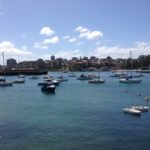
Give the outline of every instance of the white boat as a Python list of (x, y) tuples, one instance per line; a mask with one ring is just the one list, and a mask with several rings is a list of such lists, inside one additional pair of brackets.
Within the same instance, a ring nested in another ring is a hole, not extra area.
[(142, 79), (130, 78), (123, 78), (118, 80), (120, 81), (118, 82), (123, 83), (141, 83)]
[(141, 115), (141, 111), (131, 108), (123, 108), (123, 112), (126, 113), (133, 115)]
[(149, 111), (149, 106), (132, 106), (131, 108), (136, 110), (143, 111)]
[(94, 79), (88, 81), (89, 83), (98, 84), (104, 83), (106, 81), (103, 79), (101, 79), (100, 74), (100, 69), (98, 72), (98, 78), (94, 78)]
[(17, 78), (17, 79), (12, 82), (15, 83), (24, 83), (25, 81), (25, 79), (21, 78)]
[(1, 81), (0, 84), (0, 86), (13, 86), (13, 82), (11, 82)]
[(97, 84), (104, 83), (106, 81), (103, 79), (92, 79), (94, 80), (90, 80), (87, 82)]

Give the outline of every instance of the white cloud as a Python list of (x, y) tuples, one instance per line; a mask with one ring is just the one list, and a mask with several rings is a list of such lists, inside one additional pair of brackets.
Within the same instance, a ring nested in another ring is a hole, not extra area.
[(149, 55), (150, 53), (150, 44), (142, 42), (137, 42), (135, 46), (136, 47), (128, 48), (122, 48), (117, 46), (113, 47), (101, 46), (97, 47), (94, 52), (95, 52), (95, 56), (97, 56), (101, 58), (106, 58), (107, 56), (111, 56), (113, 58), (129, 58), (130, 56), (130, 51), (132, 51), (132, 58), (136, 58), (141, 55)]
[(81, 26), (79, 26), (74, 30), (81, 33), (84, 32), (88, 32), (90, 30)]
[(75, 38), (71, 38), (70, 37), (69, 42), (76, 42), (78, 40)]
[(4, 53), (3, 52), (7, 55), (12, 56), (18, 56), (19, 55), (20, 56), (31, 55), (33, 54), (29, 51), (21, 49), (16, 48), (15, 46), (12, 42), (8, 41), (4, 41), (0, 43), (0, 53)]
[(41, 35), (51, 36), (52, 35), (56, 32), (54, 31), (50, 28), (51, 27), (46, 26), (42, 28), (40, 32)]
[(71, 37), (68, 35), (64, 36), (63, 35), (63, 39), (69, 39)]
[(97, 40), (103, 37), (103, 33), (100, 31), (92, 31), (89, 29), (85, 28), (81, 26), (78, 27), (74, 30), (80, 33), (79, 36), (79, 38), (81, 38), (89, 40)]
[(28, 49), (26, 45), (23, 45), (21, 49), (25, 51), (29, 50)]
[(77, 46), (84, 44), (83, 42), (77, 42), (76, 45), (79, 45)]
[(53, 37), (49, 39), (45, 39), (42, 43), (46, 45), (49, 44), (55, 44), (59, 42), (59, 38), (56, 36), (54, 37)]
[(98, 41), (94, 44), (96, 45), (100, 45), (101, 43), (101, 41)]
[(49, 38), (43, 40), (42, 42), (37, 42), (34, 44), (34, 48), (43, 49), (48, 49), (48, 45), (51, 44), (55, 44), (59, 42), (59, 38), (56, 36), (51, 38), (47, 39)]
[[(20, 59), (21, 57), (25, 59), (27, 59), (32, 56), (34, 55), (31, 53), (31, 52), (24, 49), (25, 48), (24, 46), (20, 49), (15, 47), (15, 46), (12, 42), (8, 41), (4, 41), (0, 43), (0, 54), (4, 53), (5, 55), (5, 61), (8, 59), (6, 58), (11, 58), (16, 57), (17, 59), (19, 55)], [(3, 64), (2, 59), (0, 59), (0, 64)], [(6, 62), (4, 63), (6, 64)]]
[(101, 38), (103, 35), (103, 33), (99, 31), (92, 31), (94, 32), (90, 32), (87, 37), (87, 39), (91, 40), (95, 40)]
[(48, 45), (45, 45), (41, 42), (37, 42), (34, 44), (34, 48), (41, 49), (48, 49)]
[(72, 51), (60, 51), (55, 54), (56, 57), (58, 57), (70, 59), (73, 57), (79, 57), (84, 55), (78, 50), (74, 50)]

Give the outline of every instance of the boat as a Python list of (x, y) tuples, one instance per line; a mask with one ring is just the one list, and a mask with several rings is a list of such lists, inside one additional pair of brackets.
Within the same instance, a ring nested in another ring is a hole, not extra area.
[(39, 86), (52, 85), (54, 84), (51, 82), (47, 82), (43, 81), (45, 82), (39, 82), (38, 85)]
[(111, 77), (115, 77), (122, 78), (127, 76), (127, 73), (123, 72), (116, 72), (111, 75), (109, 76)]
[(98, 71), (98, 77), (88, 81), (90, 83), (96, 84), (100, 84), (105, 82), (105, 80), (100, 78), (100, 71)]
[(25, 83), (25, 79), (21, 78), (17, 78), (17, 79), (12, 82), (14, 83)]
[[(3, 71), (3, 76), (5, 77), (1, 78), (0, 85), (0, 86), (4, 87), (5, 85), (5, 87), (8, 86), (12, 86), (13, 84), (13, 82), (10, 82), (6, 81), (5, 76), (5, 67)], [(2, 53), (3, 59), (3, 66), (5, 66), (4, 63), (4, 52)]]
[(128, 114), (135, 115), (139, 115), (137, 116), (141, 115), (141, 111), (131, 108), (123, 108), (123, 112)]
[(6, 81), (5, 78), (1, 77), (0, 78), (0, 83), (1, 81), (5, 82)]
[(77, 80), (90, 80), (92, 78), (83, 74), (81, 74), (78, 78), (77, 76)]
[(13, 86), (13, 82), (11, 82), (1, 81), (0, 84), (0, 86), (4, 87), (5, 86)]
[(141, 83), (142, 79), (132, 78), (122, 78), (118, 80), (120, 81), (118, 82), (123, 83)]
[(128, 77), (126, 77), (119, 79), (120, 84), (121, 83), (141, 83), (142, 79), (136, 78), (133, 77), (132, 72), (132, 63), (131, 54), (131, 50), (130, 53), (130, 57), (131, 63), (130, 61), (131, 67), (131, 75)]
[(63, 76), (59, 76), (57, 79), (57, 81), (61, 82), (68, 81), (68, 79)]
[(133, 106), (130, 108), (144, 112), (150, 111), (149, 110), (149, 106)]
[(57, 86), (58, 84), (59, 86), (60, 81), (59, 80), (51, 79), (44, 79), (44, 81), (48, 82), (49, 84), (49, 82)]
[(41, 87), (41, 91), (50, 93), (54, 93), (55, 91), (55, 87), (56, 89), (55, 85), (43, 85), (45, 86)]
[(103, 79), (94, 79), (90, 80), (87, 82), (97, 84), (104, 83), (106, 81)]

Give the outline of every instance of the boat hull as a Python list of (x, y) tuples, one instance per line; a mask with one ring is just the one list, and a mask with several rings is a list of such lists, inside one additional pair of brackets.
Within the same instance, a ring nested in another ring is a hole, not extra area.
[(124, 108), (123, 111), (125, 113), (133, 115), (139, 115), (137, 116), (141, 115), (141, 111), (130, 108)]
[(119, 82), (122, 83), (141, 83), (142, 79), (132, 79), (126, 78), (128, 79), (120, 79)]
[(49, 85), (51, 86), (43, 86), (41, 89), (41, 91), (49, 93), (55, 93), (55, 88), (57, 88), (53, 85)]

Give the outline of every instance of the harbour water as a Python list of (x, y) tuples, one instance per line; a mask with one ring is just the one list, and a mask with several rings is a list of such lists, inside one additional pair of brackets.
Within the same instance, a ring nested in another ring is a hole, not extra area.
[[(109, 72), (102, 72), (101, 75), (107, 81), (103, 84), (90, 84), (86, 81), (81, 81), (71, 77), (67, 82), (62, 82), (56, 89), (55, 94), (48, 94), (42, 93), (40, 87), (37, 86), (37, 83), (42, 80), (43, 76), (40, 76), (40, 79), (34, 80), (29, 79), (30, 76), (26, 76), (26, 80), (25, 84), (14, 84), (13, 87), (0, 87), (0, 150), (131, 150), (140, 150), (138, 149), (146, 150), (150, 150), (150, 112), (143, 113), (140, 117), (125, 114), (122, 112), (122, 108), (134, 105), (149, 105), (149, 101), (145, 101), (143, 97), (148, 96), (150, 99), (150, 74), (144, 74), (144, 80), (139, 84), (127, 84), (119, 83), (117, 78), (111, 78)], [(49, 72), (50, 75), (58, 76), (61, 73), (55, 72)], [(8, 80), (12, 80), (16, 77), (7, 77)], [(139, 91), (142, 96), (137, 96)], [(77, 75), (78, 77), (81, 73), (79, 71)], [(68, 76), (69, 72), (63, 75)]]

